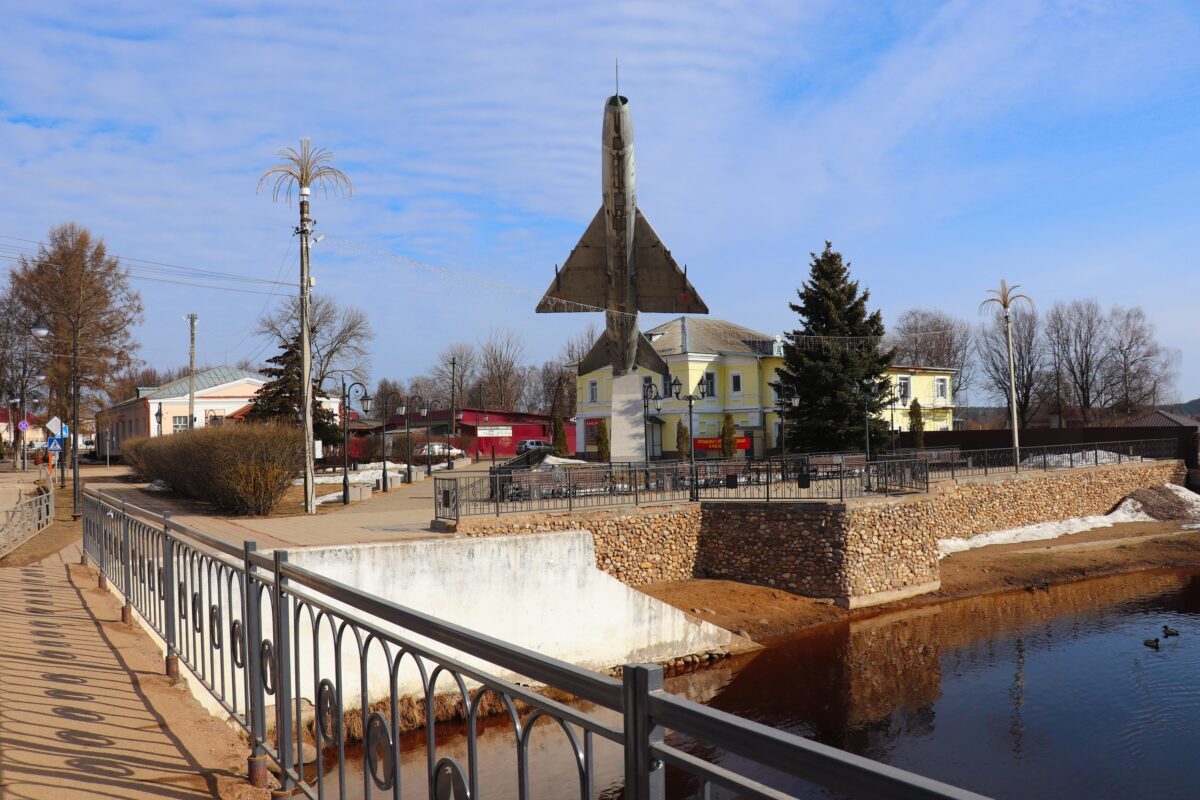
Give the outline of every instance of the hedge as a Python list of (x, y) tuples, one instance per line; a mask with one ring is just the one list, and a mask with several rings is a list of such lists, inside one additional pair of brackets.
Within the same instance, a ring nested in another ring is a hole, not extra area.
[(136, 439), (122, 443), (122, 453), (125, 460), (141, 476), (148, 480), (163, 480), (182, 495), (211, 503), (218, 510), (231, 514), (265, 515), (271, 513), (304, 463), (302, 434), (298, 428), (274, 423), (260, 423), (209, 427), (185, 431), (162, 437)]

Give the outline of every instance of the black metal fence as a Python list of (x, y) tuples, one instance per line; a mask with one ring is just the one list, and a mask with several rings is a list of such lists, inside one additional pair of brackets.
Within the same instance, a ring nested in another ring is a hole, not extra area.
[[(247, 734), (253, 749), (249, 767), (250, 783), (266, 786), (268, 760), (274, 763), (284, 792), (312, 798), (385, 797), (420, 796), (443, 800), (483, 797), (491, 788), (481, 777), (477, 741), (486, 702), (499, 707), (502, 724), (511, 729), (518, 796), (591, 797), (615, 793), (618, 783), (629, 800), (663, 800), (669, 787), (673, 796), (709, 798), (718, 787), (739, 797), (785, 798), (794, 796), (771, 785), (799, 780), (848, 796), (868, 798), (973, 798), (977, 795), (666, 694), (661, 666), (625, 665), (620, 681), (392, 603), (289, 563), (286, 551), (261, 554), (252, 541), (237, 545), (87, 489), (84, 496), (84, 552), (125, 599), (124, 617), (138, 616), (166, 645), (168, 675), (187, 668)], [(565, 785), (539, 772), (535, 755), (543, 728), (559, 732), (575, 766)], [(466, 739), (465, 757), (448, 756), (449, 737), (437, 735), (439, 712), (448, 696), (464, 719), (458, 734)], [(401, 737), (414, 730), (424, 739), (424, 757), (401, 761), (414, 739)], [(584, 702), (578, 706), (551, 699), (533, 687), (542, 686)], [(362, 747), (351, 748), (345, 739), (351, 725), (362, 734)], [(315, 742), (319, 751), (314, 759), (301, 756)]]
[(510, 471), (472, 479), (435, 478), (435, 518), (450, 520), (471, 516), (542, 511), (567, 511), (608, 506), (694, 500), (830, 501), (928, 491), (930, 481), (1032, 470), (1043, 471), (1178, 457), (1178, 442), (1173, 439), (1142, 440), (1021, 448), (1019, 462), (1013, 448), (978, 450), (951, 448), (894, 451), (869, 460), (864, 453), (800, 454), (756, 460), (701, 460), (692, 465), (683, 461), (600, 464)]

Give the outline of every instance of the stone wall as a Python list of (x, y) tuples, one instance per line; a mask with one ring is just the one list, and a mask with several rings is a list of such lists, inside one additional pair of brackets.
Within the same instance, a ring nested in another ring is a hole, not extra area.
[(937, 483), (929, 494), (848, 501), (844, 504), (812, 502), (722, 502), (462, 519), (456, 530), (470, 537), (585, 528), (594, 534), (598, 567), (630, 585), (695, 577), (715, 577), (774, 586), (810, 596), (831, 597), (848, 606), (880, 603), (938, 588), (937, 539), (972, 535), (1048, 521), (1107, 513), (1134, 489), (1185, 481), (1186, 469), (1181, 461), (1157, 461), (1066, 470), (975, 477)]

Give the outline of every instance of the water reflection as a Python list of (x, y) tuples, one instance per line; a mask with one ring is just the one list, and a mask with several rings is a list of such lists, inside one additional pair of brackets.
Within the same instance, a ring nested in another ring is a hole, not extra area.
[[(1200, 730), (1200, 573), (1157, 573), (1093, 580), (1043, 591), (988, 596), (857, 620), (776, 642), (754, 656), (730, 659), (691, 675), (668, 679), (667, 688), (710, 706), (995, 797), (1028, 798), (1200, 797), (1200, 760), (1194, 757)], [(562, 733), (548, 726), (535, 733), (531, 777), (534, 798), (575, 797), (575, 769)], [(517, 797), (511, 726), (491, 719), (478, 743), (485, 797)], [(760, 771), (744, 760), (671, 737), (673, 743), (803, 797), (829, 797), (824, 791)], [(617, 746), (597, 740), (595, 797), (620, 798), (621, 754)], [(422, 737), (408, 737), (403, 761), (406, 785), (420, 794), (426, 760)], [(462, 732), (441, 725), (436, 754), (466, 760)], [(1141, 644), (1166, 624), (1182, 632), (1154, 652)], [(695, 785), (669, 772), (668, 795), (673, 798), (694, 797)], [(362, 786), (362, 772), (350, 772), (347, 784)]]

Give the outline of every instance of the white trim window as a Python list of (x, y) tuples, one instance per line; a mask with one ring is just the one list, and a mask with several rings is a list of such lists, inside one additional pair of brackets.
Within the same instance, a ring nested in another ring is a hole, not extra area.
[(730, 377), (730, 390), (732, 395), (742, 395), (742, 373), (733, 373)]
[(897, 379), (896, 391), (897, 401), (901, 406), (907, 406), (911, 403), (912, 397), (911, 376), (899, 376)]
[(945, 403), (948, 399), (948, 378), (944, 377), (936, 377), (934, 382), (935, 386), (935, 399), (940, 402)]
[(705, 372), (703, 378), (705, 387), (706, 397), (709, 398), (717, 398), (716, 379), (716, 374), (713, 372)]
[(188, 430), (188, 428), (186, 415), (177, 415), (172, 417), (172, 433), (177, 433)]
[(592, 380), (588, 382), (588, 402), (594, 404), (599, 402), (599, 388), (598, 381)]

